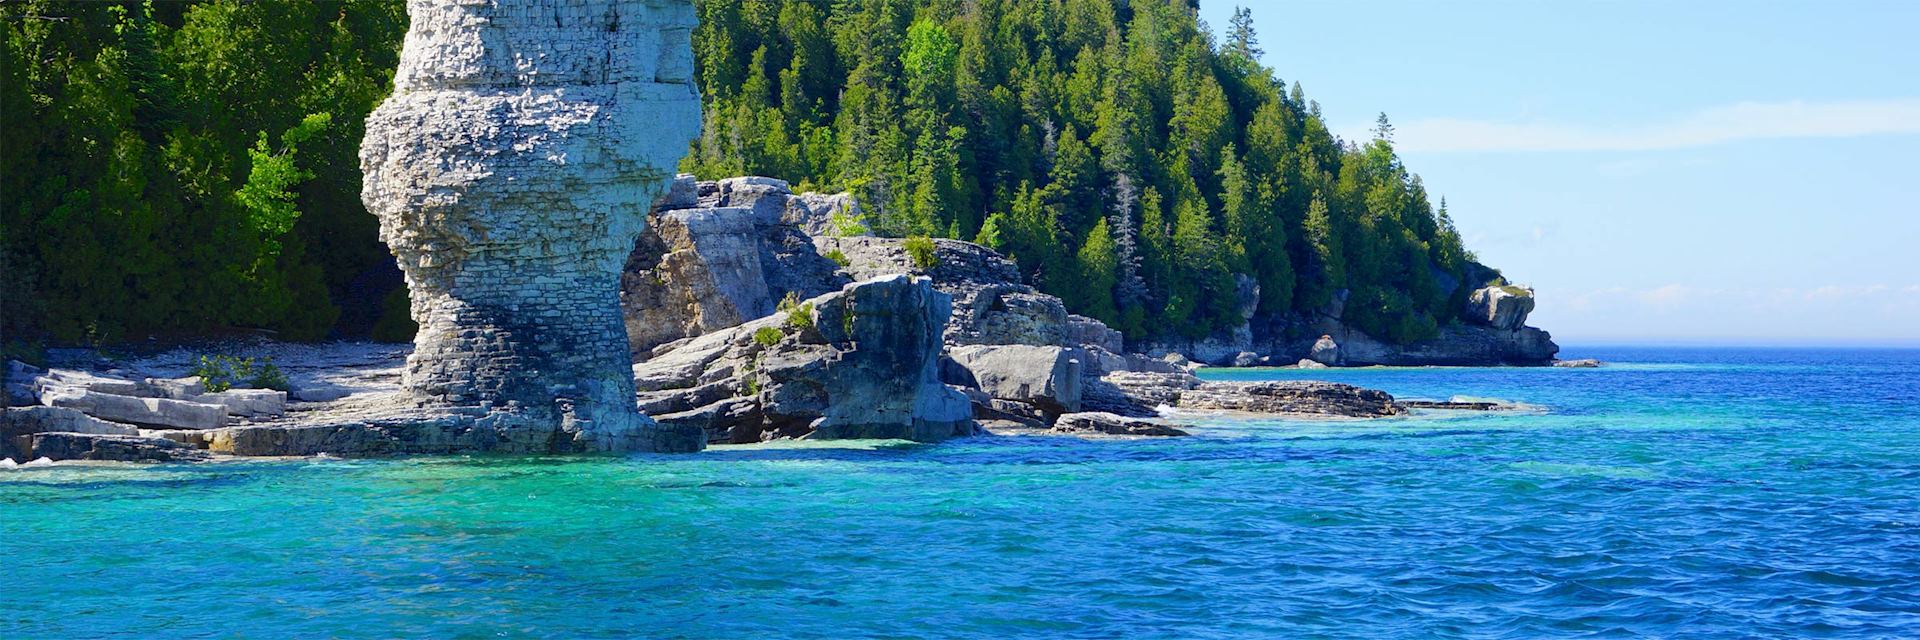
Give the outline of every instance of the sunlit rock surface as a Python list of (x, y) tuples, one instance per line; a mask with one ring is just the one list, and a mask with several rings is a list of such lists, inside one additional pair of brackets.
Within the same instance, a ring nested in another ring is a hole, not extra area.
[(526, 452), (698, 449), (702, 435), (663, 429), (637, 412), (619, 301), (619, 274), (653, 203), (666, 192), (675, 167), (700, 125), (700, 103), (693, 83), (689, 33), (697, 19), (686, 0), (410, 0), (410, 25), (391, 97), (369, 116), (361, 153), (365, 205), (380, 218), (381, 234), (405, 273), (419, 332), (401, 385), (418, 407), (442, 410), (473, 430), (461, 439), (480, 449)]

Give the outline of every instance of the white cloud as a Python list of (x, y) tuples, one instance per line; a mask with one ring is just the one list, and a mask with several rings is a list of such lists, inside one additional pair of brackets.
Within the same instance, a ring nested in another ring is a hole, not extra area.
[(1403, 151), (1447, 152), (1592, 151), (1637, 151), (1691, 148), (1745, 140), (1792, 138), (1821, 138), (1920, 133), (1920, 98), (1823, 102), (1742, 103), (1705, 109), (1669, 122), (1629, 126), (1603, 127), (1539, 122), (1501, 122), (1447, 118), (1424, 119), (1396, 125), (1396, 147)]
[(1642, 301), (1649, 304), (1666, 306), (1682, 303), (1697, 293), (1695, 289), (1679, 284), (1669, 284), (1654, 289), (1642, 292), (1638, 296)]

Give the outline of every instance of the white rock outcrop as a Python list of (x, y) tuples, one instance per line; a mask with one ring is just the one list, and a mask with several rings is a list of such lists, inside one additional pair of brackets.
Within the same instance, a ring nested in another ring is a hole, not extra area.
[(700, 102), (692, 77), (690, 32), (697, 22), (691, 0), (409, 0), (410, 24), (391, 96), (369, 116), (361, 152), (364, 203), (381, 220), (380, 232), (405, 274), (419, 330), (402, 385), (418, 404), (469, 417), (475, 430), (494, 432), (489, 449), (518, 452), (699, 449), (705, 436), (664, 429), (637, 412), (619, 300), (620, 272), (653, 203), (667, 192), (674, 168), (700, 127)]

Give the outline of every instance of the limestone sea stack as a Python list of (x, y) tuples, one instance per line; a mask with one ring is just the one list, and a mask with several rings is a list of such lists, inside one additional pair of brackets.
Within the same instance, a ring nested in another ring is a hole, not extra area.
[(475, 430), (493, 430), (497, 450), (527, 452), (697, 450), (705, 440), (701, 433), (663, 429), (637, 411), (619, 299), (620, 272), (654, 202), (666, 192), (675, 168), (701, 124), (700, 103), (692, 78), (690, 31), (697, 22), (689, 0), (409, 0), (410, 24), (391, 96), (369, 116), (361, 152), (364, 203), (380, 220), (380, 232), (405, 274), (419, 331), (403, 377), (403, 388), (419, 405), (473, 418)]

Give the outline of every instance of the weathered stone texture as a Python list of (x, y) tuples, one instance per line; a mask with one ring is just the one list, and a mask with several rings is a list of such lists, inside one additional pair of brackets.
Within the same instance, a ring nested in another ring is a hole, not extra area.
[(361, 153), (364, 203), (380, 220), (380, 235), (397, 258), (411, 292), (413, 318), (421, 325), (402, 385), (420, 405), (484, 410), (487, 426), (513, 434), (474, 442), (499, 442), (505, 450), (550, 451), (613, 450), (699, 448), (698, 434), (662, 439), (655, 424), (634, 410), (628, 348), (619, 302), (619, 275), (652, 204), (666, 192), (672, 171), (700, 126), (700, 101), (693, 85), (689, 35), (696, 18), (688, 0), (410, 0), (410, 23), (392, 96), (369, 116)]
[(713, 442), (740, 443), (799, 437), (822, 439), (891, 438), (934, 441), (973, 433), (972, 412), (966, 395), (941, 383), (937, 374), (941, 331), (951, 308), (947, 296), (935, 290), (926, 279), (896, 275), (845, 286), (841, 291), (810, 299), (797, 308), (672, 345), (634, 368), (642, 408), (669, 425), (704, 429)]
[(778, 303), (789, 294), (804, 299), (835, 291), (851, 281), (831, 261), (815, 252), (810, 237), (788, 220), (793, 211), (806, 208), (800, 197), (791, 195), (785, 182), (768, 178), (750, 177), (696, 183), (691, 176), (680, 176), (670, 196), (662, 200), (651, 218), (652, 226), (642, 234), (623, 271), (621, 297), (627, 334), (636, 360), (645, 360), (660, 345), (729, 328), (773, 313)]

